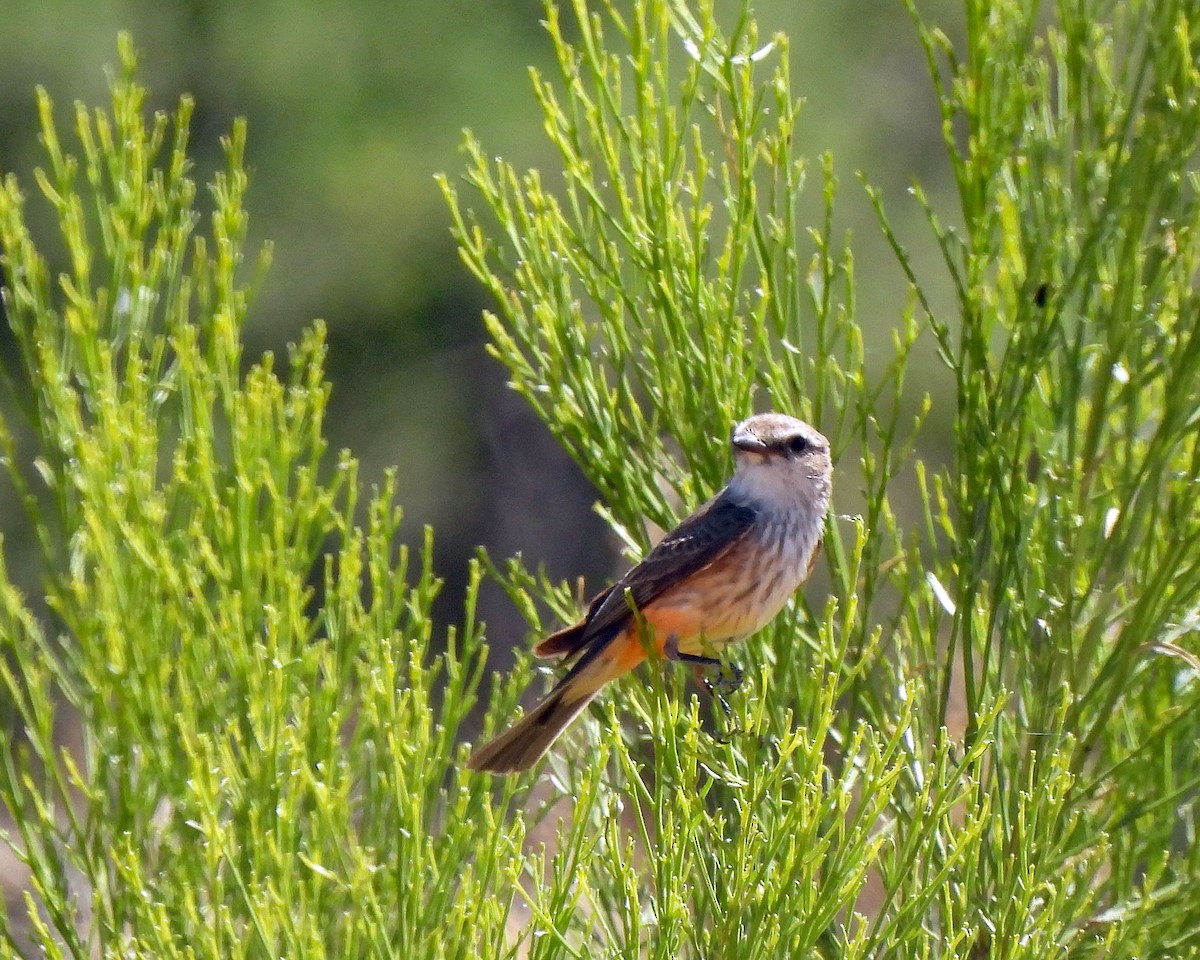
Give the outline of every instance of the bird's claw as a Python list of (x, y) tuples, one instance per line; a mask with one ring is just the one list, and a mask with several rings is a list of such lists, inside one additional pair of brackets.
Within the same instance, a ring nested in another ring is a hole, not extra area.
[(744, 678), (744, 672), (736, 663), (726, 663), (715, 677), (706, 677), (704, 681), (706, 688), (715, 695), (715, 691), (719, 690), (723, 693), (731, 694), (740, 689)]
[[(681, 652), (678, 646), (678, 637), (673, 634), (668, 636), (663, 646), (664, 656), (669, 660), (691, 663), (698, 683), (720, 706), (727, 720), (733, 724), (733, 729), (724, 735), (714, 735), (712, 739), (723, 745), (731, 742), (732, 737), (742, 732), (736, 721), (732, 710), (725, 696), (739, 689), (743, 681), (744, 675), (742, 670), (737, 664), (723, 662), (716, 658)], [(715, 677), (711, 677), (704, 672), (706, 668), (716, 667), (718, 671)]]
[(727, 722), (732, 723), (732, 728), (723, 735), (713, 734), (713, 739), (722, 746), (732, 742), (733, 737), (743, 732), (726, 698), (726, 694), (731, 694), (741, 687), (744, 675), (742, 669), (735, 664), (726, 664), (728, 673), (723, 669), (714, 677), (702, 676), (698, 667), (697, 678), (708, 693), (720, 706)]

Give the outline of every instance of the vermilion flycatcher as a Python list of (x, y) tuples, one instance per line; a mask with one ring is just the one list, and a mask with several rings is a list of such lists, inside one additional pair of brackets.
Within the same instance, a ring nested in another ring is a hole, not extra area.
[(635, 668), (654, 645), (664, 657), (705, 666), (720, 663), (712, 655), (728, 643), (747, 637), (768, 624), (809, 575), (818, 553), (831, 491), (831, 464), (828, 440), (805, 422), (782, 414), (768, 413), (751, 417), (735, 427), (731, 437), (736, 467), (729, 485), (674, 529), (619, 581), (595, 598), (581, 621), (546, 638), (534, 650), (540, 656), (573, 659), (570, 670), (545, 699), (516, 724), (476, 751), (468, 762), (469, 769), (505, 773), (529, 769), (607, 682)]

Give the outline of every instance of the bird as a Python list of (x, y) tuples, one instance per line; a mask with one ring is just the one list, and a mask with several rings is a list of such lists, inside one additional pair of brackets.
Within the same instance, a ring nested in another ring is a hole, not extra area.
[(549, 693), (520, 720), (475, 751), (467, 761), (467, 769), (507, 775), (529, 769), (608, 682), (636, 668), (654, 649), (664, 658), (693, 664), (697, 672), (721, 662), (713, 656), (728, 644), (746, 638), (770, 623), (809, 575), (819, 554), (832, 488), (832, 465), (829, 441), (807, 422), (776, 411), (751, 416), (734, 426), (730, 439), (735, 467), (730, 483), (672, 530), (619, 580), (594, 598), (581, 620), (544, 638), (533, 650), (541, 658), (563, 658), (570, 668)]

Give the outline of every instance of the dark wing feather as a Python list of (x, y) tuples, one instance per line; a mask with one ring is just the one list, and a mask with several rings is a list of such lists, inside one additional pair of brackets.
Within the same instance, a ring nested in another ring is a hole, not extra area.
[(614, 634), (627, 625), (632, 616), (626, 593), (631, 594), (635, 608), (642, 609), (670, 586), (713, 563), (740, 541), (752, 524), (756, 515), (752, 508), (734, 503), (723, 491), (672, 531), (619, 581), (593, 603), (583, 624), (584, 628), (577, 648), (594, 639)]
[(546, 658), (560, 656), (576, 650), (583, 641), (585, 632), (590, 620), (613, 589), (611, 586), (593, 597), (585, 616), (572, 625), (561, 629), (542, 640), (534, 649), (535, 655)]

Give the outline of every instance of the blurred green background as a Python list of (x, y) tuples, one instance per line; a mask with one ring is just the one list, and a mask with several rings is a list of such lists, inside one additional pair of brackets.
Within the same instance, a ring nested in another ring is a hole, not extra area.
[[(370, 483), (396, 464), (409, 539), (417, 540), (422, 523), (436, 525), (438, 570), (448, 581), (445, 615), (453, 620), (469, 554), (479, 542), (501, 557), (519, 550), (557, 577), (606, 578), (616, 564), (613, 546), (591, 508), (595, 497), (576, 469), (506, 385), (482, 343), (482, 293), (461, 265), (449, 237), (447, 213), (432, 176), (440, 171), (457, 176), (462, 128), (470, 128), (491, 152), (524, 166), (553, 170), (525, 67), (553, 70), (539, 0), (408, 2), (120, 2), (116, 0), (7, 0), (4, 15), (6, 57), (0, 59), (0, 168), (17, 174), (32, 198), (32, 168), (40, 162), (33, 87), (45, 85), (55, 102), (60, 129), (70, 126), (72, 103), (106, 104), (106, 66), (116, 62), (116, 32), (131, 31), (154, 108), (171, 108), (184, 92), (196, 98), (193, 152), (201, 182), (222, 162), (218, 140), (238, 115), (249, 119), (252, 237), (274, 243), (274, 262), (249, 319), (247, 357), (283, 349), (316, 316), (328, 322), (333, 393), (329, 430), (332, 449), (351, 448)], [(893, 220), (937, 296), (939, 275), (930, 239), (907, 188), (917, 178), (953, 223), (948, 173), (922, 51), (901, 2), (761, 2), (756, 7), (762, 35), (783, 31), (791, 38), (793, 91), (805, 100), (797, 149), (812, 161), (809, 197), (819, 202), (819, 154), (831, 150), (841, 185), (837, 219), (854, 234), (860, 319), (876, 363), (886, 360), (891, 335), (909, 295), (854, 173), (860, 170), (884, 192)], [(486, 611), (498, 646), (523, 642), (522, 629), (493, 597)], [(928, 348), (920, 356), (915, 383), (934, 391), (944, 379)], [(10, 554), (22, 548), (10, 492), (2, 519)], [(854, 510), (853, 491), (843, 487), (836, 510)], [(713, 423), (712, 436), (723, 437), (729, 424)]]

